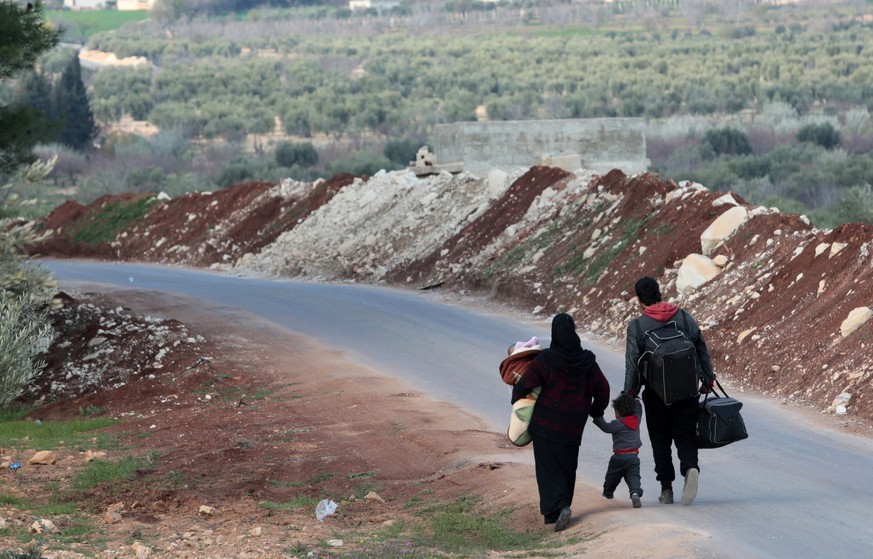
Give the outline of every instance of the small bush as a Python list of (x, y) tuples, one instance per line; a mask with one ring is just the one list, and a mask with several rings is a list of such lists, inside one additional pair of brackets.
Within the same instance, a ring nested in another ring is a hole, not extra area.
[(747, 135), (741, 131), (730, 127), (720, 129), (708, 130), (704, 135), (701, 146), (701, 154), (708, 158), (724, 155), (747, 155), (753, 152)]
[(276, 163), (283, 167), (292, 167), (296, 165), (304, 168), (313, 166), (317, 164), (319, 159), (318, 153), (312, 143), (308, 142), (302, 143), (281, 142), (276, 149), (275, 155)]
[(10, 284), (4, 285), (0, 284), (0, 409), (5, 408), (21, 395), (28, 383), (38, 375), (45, 363), (38, 358), (47, 348), (53, 336), (53, 332), (46, 313), (42, 306), (43, 301), (37, 297), (38, 288), (36, 284), (38, 277), (28, 268), (18, 266), (14, 260), (0, 261), (0, 279), (9, 278)]
[(841, 141), (840, 133), (829, 123), (813, 124), (805, 126), (798, 131), (796, 139), (800, 142), (816, 144), (828, 150), (830, 150), (840, 145)]

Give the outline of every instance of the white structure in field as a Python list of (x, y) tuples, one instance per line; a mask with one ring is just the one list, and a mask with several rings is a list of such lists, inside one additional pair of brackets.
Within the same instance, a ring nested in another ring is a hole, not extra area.
[(120, 11), (143, 11), (152, 9), (155, 3), (155, 0), (117, 0), (117, 9)]
[(392, 9), (401, 5), (400, 0), (349, 0), (348, 6), (350, 10), (358, 10), (375, 9), (380, 12)]
[(646, 171), (649, 163), (646, 153), (645, 120), (637, 118), (595, 118), (548, 120), (468, 122), (436, 125), (434, 129), (436, 158), (440, 160), (462, 163), (465, 171), (476, 173), (486, 173), (492, 169), (540, 165), (559, 167), (569, 171), (585, 168), (603, 174), (618, 168), (628, 175)]
[(105, 0), (64, 0), (64, 7), (74, 10), (93, 9), (103, 9), (105, 6)]

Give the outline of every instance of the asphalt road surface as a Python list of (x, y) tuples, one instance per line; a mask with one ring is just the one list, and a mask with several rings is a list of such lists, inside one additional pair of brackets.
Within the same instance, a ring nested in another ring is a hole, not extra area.
[[(453, 402), (491, 422), (495, 431), (504, 431), (508, 420), (510, 389), (500, 379), (496, 369), (510, 344), (537, 335), (548, 345), (549, 321), (532, 322), (439, 303), (421, 293), (371, 286), (306, 283), (232, 276), (204, 271), (147, 265), (46, 261), (42, 262), (62, 282), (87, 282), (174, 293), (203, 299), (219, 311), (240, 309), (294, 332), (306, 335), (325, 346), (346, 351), (355, 361), (386, 374), (395, 375), (435, 399)], [(645, 510), (653, 523), (678, 524), (710, 534), (720, 557), (755, 558), (873, 558), (873, 440), (840, 433), (810, 419), (810, 414), (752, 395), (730, 393), (744, 402), (743, 414), (751, 438), (723, 448), (701, 451), (700, 493), (692, 506), (677, 504), (682, 482), (676, 482), (677, 505), (660, 507), (655, 499), (659, 491), (645, 430), (641, 454)], [(580, 452), (580, 481), (599, 487), (611, 449), (611, 438), (589, 424)], [(595, 352), (616, 396), (623, 386), (623, 356), (584, 339), (582, 344)]]

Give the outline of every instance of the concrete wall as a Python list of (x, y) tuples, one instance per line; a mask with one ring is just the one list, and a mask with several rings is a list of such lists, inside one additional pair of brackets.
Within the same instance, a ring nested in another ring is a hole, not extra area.
[(542, 164), (565, 168), (570, 171), (585, 168), (603, 174), (617, 168), (629, 175), (647, 170), (650, 161), (646, 158), (645, 120), (636, 118), (599, 118), (595, 119), (520, 121), (465, 122), (434, 126), (434, 145), (437, 164), (462, 161), (466, 172), (482, 174), (496, 168), (527, 167)]

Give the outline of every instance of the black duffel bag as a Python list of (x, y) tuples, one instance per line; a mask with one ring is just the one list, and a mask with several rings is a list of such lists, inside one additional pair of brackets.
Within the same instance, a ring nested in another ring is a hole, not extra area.
[(728, 396), (716, 379), (715, 383), (722, 392), (721, 396), (712, 388), (700, 403), (696, 436), (697, 448), (717, 448), (748, 438), (748, 433), (743, 419), (740, 412), (743, 404), (734, 398)]

